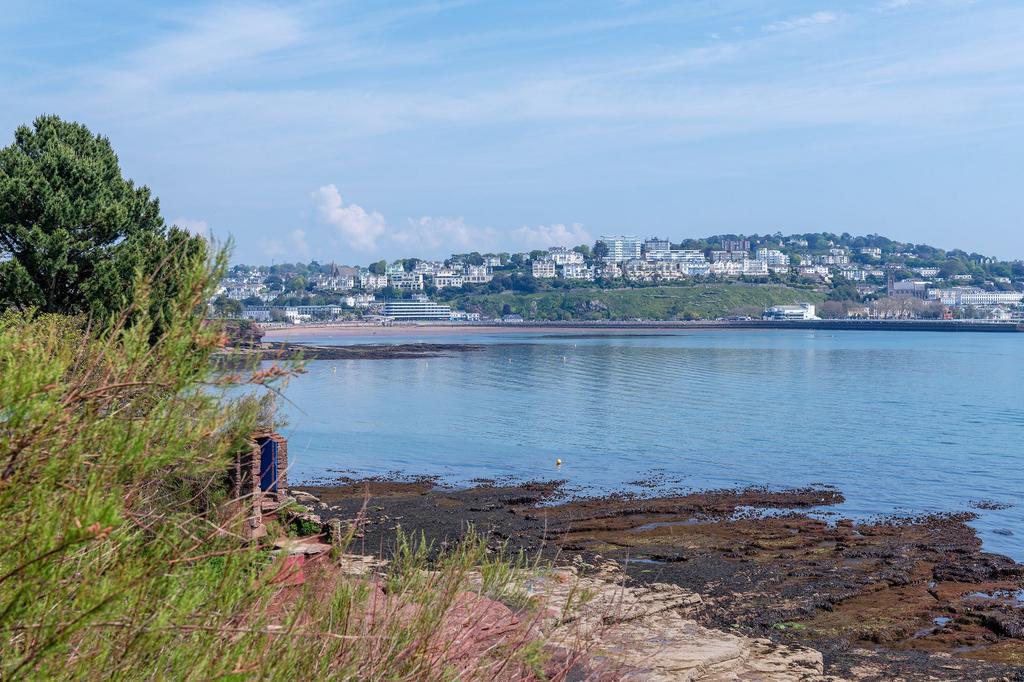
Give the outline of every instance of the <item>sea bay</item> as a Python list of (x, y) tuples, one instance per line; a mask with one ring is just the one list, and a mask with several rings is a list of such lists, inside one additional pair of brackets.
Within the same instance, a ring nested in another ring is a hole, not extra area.
[(847, 502), (833, 509), (845, 517), (866, 518), (874, 515), (972, 511), (980, 515), (974, 523), (986, 549), (1024, 560), (1024, 509), (1016, 505), (1024, 483), (1020, 444), (1024, 428), (1024, 370), (1020, 363), (1024, 335), (859, 331), (699, 331), (650, 334), (529, 332), (477, 333), (412, 329), (389, 337), (289, 333), (288, 340), (331, 344), (421, 342), (481, 343), (482, 349), (426, 359), (309, 361), (306, 373), (290, 381), (280, 405), (288, 421), (292, 482), (309, 481), (340, 476), (434, 475), (451, 484), (506, 477), (517, 480), (566, 479), (570, 490), (584, 495), (622, 491), (643, 494), (724, 487), (832, 485), (844, 492)]

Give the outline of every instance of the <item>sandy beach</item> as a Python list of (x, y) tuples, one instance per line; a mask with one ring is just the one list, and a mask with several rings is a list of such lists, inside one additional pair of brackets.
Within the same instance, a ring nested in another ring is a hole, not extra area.
[(496, 335), (507, 335), (537, 333), (578, 334), (584, 335), (603, 334), (642, 334), (642, 335), (675, 333), (679, 331), (701, 331), (700, 327), (689, 330), (666, 328), (573, 327), (525, 325), (492, 326), (427, 324), (412, 324), (385, 326), (378, 325), (327, 324), (323, 325), (304, 325), (288, 327), (265, 327), (264, 341), (271, 341), (289, 339), (297, 337), (359, 337), (378, 336), (382, 338), (407, 336)]

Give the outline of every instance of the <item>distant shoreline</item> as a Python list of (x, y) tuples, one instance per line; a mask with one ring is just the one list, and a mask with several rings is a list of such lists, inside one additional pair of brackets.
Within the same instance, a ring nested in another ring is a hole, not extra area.
[(842, 320), (818, 320), (670, 321), (633, 322), (629, 321), (598, 321), (594, 322), (534, 321), (519, 323), (406, 323), (387, 325), (343, 323), (273, 327), (264, 327), (265, 338), (285, 338), (297, 336), (404, 336), (412, 334), (427, 335), (474, 334), (515, 334), (557, 331), (564, 333), (613, 333), (673, 331), (726, 330), (843, 330), (1014, 333), (1024, 332), (1024, 324), (1013, 322), (964, 321), (956, 320)]

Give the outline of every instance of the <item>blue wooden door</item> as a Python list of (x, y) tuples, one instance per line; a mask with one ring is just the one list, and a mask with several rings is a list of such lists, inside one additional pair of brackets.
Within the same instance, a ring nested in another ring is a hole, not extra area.
[(264, 438), (260, 444), (261, 459), (260, 464), (260, 490), (266, 492), (277, 492), (278, 469), (277, 465), (278, 445), (275, 441), (269, 438)]

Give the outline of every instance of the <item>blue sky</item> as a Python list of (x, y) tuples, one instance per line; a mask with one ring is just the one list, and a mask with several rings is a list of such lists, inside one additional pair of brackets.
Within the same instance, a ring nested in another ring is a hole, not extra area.
[(314, 258), (353, 264), (401, 256), (440, 256), (462, 250), (517, 250), (591, 241), (601, 233), (657, 234), (675, 239), (720, 232), (876, 232), (900, 239), (983, 252), (1005, 258), (1024, 258), (1024, 4), (1018, 0), (711, 1), (659, 2), (645, 0), (364, 2), (246, 3), (54, 3), (6, 0), (0, 21), (0, 129), (7, 144), (16, 126), (45, 111), (81, 121), (111, 138), (127, 175), (154, 188), (168, 220), (236, 240), (235, 261), (264, 262)]

